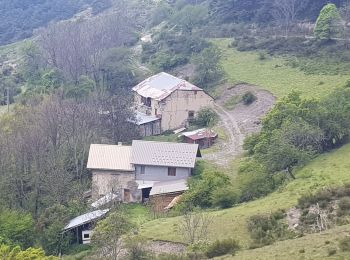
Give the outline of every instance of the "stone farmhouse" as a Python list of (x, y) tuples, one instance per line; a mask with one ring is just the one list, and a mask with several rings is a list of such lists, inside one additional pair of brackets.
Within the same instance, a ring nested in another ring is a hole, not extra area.
[(213, 98), (208, 95), (204, 90), (182, 79), (176, 77), (164, 72), (158, 74), (146, 79), (133, 88), (134, 94), (134, 107), (136, 112), (137, 122), (140, 128), (141, 136), (147, 136), (158, 135), (167, 130), (173, 130), (187, 126), (189, 122), (195, 118), (197, 112), (202, 108), (208, 106), (212, 106), (213, 102)]
[(133, 141), (132, 146), (92, 144), (90, 148), (87, 168), (91, 170), (92, 174), (92, 196), (93, 200), (103, 201), (104, 199), (109, 198), (127, 203), (130, 202), (144, 202), (159, 197), (163, 197), (164, 208), (176, 197), (188, 189), (187, 180), (190, 177), (195, 166), (196, 158), (201, 156), (198, 144), (170, 143), (162, 142), (140, 141)]

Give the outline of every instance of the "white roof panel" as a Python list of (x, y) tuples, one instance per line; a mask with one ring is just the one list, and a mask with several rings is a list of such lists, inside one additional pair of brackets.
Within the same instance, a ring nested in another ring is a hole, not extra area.
[(114, 200), (119, 197), (117, 195), (112, 193), (108, 193), (108, 194), (102, 197), (90, 205), (94, 208), (97, 208), (102, 206)]
[(157, 195), (170, 193), (177, 192), (185, 191), (189, 189), (187, 184), (187, 180), (186, 179), (182, 179), (180, 180), (165, 182), (158, 182), (154, 184), (151, 190), (150, 195)]
[(189, 90), (202, 91), (202, 89), (182, 79), (176, 77), (164, 72), (160, 73), (146, 79), (133, 88), (138, 94), (144, 97), (151, 98), (158, 100), (162, 100), (168, 96), (173, 92), (177, 90)]
[(108, 214), (109, 209), (104, 209), (106, 210), (99, 210), (87, 213), (77, 217), (71, 220), (67, 226), (65, 226), (64, 230), (68, 230), (82, 225), (103, 217), (107, 212)]

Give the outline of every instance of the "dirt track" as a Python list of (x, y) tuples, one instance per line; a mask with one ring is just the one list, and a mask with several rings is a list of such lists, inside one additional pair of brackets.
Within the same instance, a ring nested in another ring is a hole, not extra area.
[[(276, 99), (269, 91), (261, 90), (254, 86), (245, 84), (241, 84), (234, 87), (226, 87), (226, 88), (221, 96), (216, 102), (214, 108), (220, 117), (220, 122), (219, 126), (224, 127), (229, 137), (229, 141), (226, 142), (220, 141), (215, 145), (219, 147), (217, 152), (206, 154), (202, 158), (213, 161), (222, 166), (228, 166), (228, 163), (243, 153), (243, 143), (245, 138), (251, 134), (260, 131), (261, 127), (261, 121), (270, 109), (275, 105)], [(250, 105), (248, 107), (242, 103), (237, 104), (232, 110), (225, 109), (225, 104), (232, 96), (239, 95), (241, 96), (248, 91), (251, 91), (258, 99)]]

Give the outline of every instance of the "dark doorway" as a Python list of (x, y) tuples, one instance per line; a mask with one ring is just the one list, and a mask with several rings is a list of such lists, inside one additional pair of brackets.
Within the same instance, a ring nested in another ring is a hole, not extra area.
[(149, 199), (150, 192), (152, 188), (145, 188), (143, 189), (142, 190), (142, 202), (147, 202)]

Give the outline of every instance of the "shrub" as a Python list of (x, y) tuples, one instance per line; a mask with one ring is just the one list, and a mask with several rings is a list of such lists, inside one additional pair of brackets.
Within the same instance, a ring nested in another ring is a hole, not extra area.
[(248, 229), (252, 238), (254, 243), (253, 247), (258, 247), (271, 244), (276, 241), (291, 238), (295, 235), (293, 232), (288, 230), (288, 226), (284, 221), (284, 215), (282, 211), (278, 211), (274, 213), (266, 215), (260, 214), (250, 217), (248, 221)]
[(250, 91), (246, 92), (242, 97), (242, 100), (245, 105), (249, 105), (253, 103), (256, 99), (257, 101), (257, 97), (251, 92)]
[(327, 249), (328, 255), (329, 256), (335, 255), (337, 251), (336, 248), (329, 248)]
[(339, 208), (345, 211), (349, 211), (350, 209), (350, 199), (349, 197), (345, 197), (341, 199), (340, 200), (338, 204)]
[(234, 255), (239, 248), (239, 245), (237, 241), (233, 239), (226, 239), (224, 240), (218, 240), (213, 243), (214, 244), (209, 245), (208, 250), (207, 248), (206, 254), (208, 258), (211, 258), (228, 254), (230, 254)]
[(226, 186), (228, 187), (223, 187), (222, 189), (218, 189), (213, 192), (212, 197), (212, 202), (213, 206), (219, 207), (222, 208), (229, 208), (233, 205), (239, 201), (239, 196), (235, 190), (230, 186)]
[(209, 107), (205, 107), (207, 108), (202, 108), (198, 113), (194, 121), (194, 125), (195, 123), (196, 125), (206, 127), (215, 125), (219, 121), (219, 117), (215, 111), (211, 108)]
[(350, 251), (350, 238), (348, 237), (341, 239), (339, 243), (339, 248), (343, 251), (348, 251), (346, 252)]

